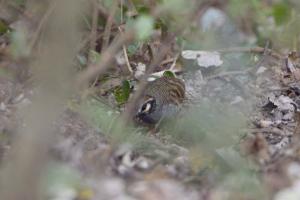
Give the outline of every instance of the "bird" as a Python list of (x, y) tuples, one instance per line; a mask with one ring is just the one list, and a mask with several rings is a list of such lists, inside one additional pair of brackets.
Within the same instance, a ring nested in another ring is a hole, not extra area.
[(135, 117), (134, 115), (136, 121), (141, 123), (145, 125), (154, 125), (160, 122), (164, 119), (168, 119), (173, 117), (178, 113), (183, 102), (185, 98), (185, 86), (184, 82), (180, 79), (175, 77), (167, 76), (163, 76), (153, 81), (148, 83), (145, 87), (144, 91), (143, 91), (140, 99), (138, 102)]

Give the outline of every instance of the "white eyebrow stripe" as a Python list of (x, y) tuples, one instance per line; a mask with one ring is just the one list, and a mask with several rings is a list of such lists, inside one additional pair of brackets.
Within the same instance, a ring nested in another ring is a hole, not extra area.
[[(150, 110), (152, 105), (151, 102), (152, 100), (153, 102), (154, 98), (149, 98), (148, 100), (144, 102), (144, 103), (140, 108), (138, 112), (140, 113), (144, 113), (149, 111)], [(145, 104), (146, 106), (147, 107), (143, 110), (142, 110)]]
[(151, 108), (151, 104), (149, 102), (146, 104), (146, 108), (144, 112), (148, 112), (150, 109)]

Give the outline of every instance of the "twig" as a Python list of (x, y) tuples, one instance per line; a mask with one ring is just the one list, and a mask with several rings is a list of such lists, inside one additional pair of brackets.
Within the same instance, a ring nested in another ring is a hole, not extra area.
[(176, 65), (176, 61), (178, 60), (180, 54), (178, 53), (173, 59), (173, 61), (169, 70), (172, 71), (174, 70)]
[[(105, 30), (104, 31), (102, 40), (103, 40), (102, 46), (101, 49), (101, 53), (108, 47), (111, 33), (111, 28), (113, 23), (113, 19), (116, 11), (117, 10), (118, 0), (114, 0), (112, 7), (112, 8), (106, 22)], [(92, 85), (93, 88), (99, 80), (99, 74), (95, 79)], [(97, 12), (99, 9), (96, 8)]]
[[(88, 43), (89, 43), (91, 39), (91, 35), (89, 34), (90, 35), (86, 36), (87, 37), (83, 39), (78, 45), (77, 49), (81, 50), (85, 47), (86, 47)], [(103, 33), (99, 33), (98, 35), (97, 33), (96, 41), (100, 39), (102, 36), (103, 38)]]
[[(132, 74), (133, 72), (132, 68), (130, 64), (127, 52), (126, 47), (124, 44), (122, 48), (123, 50), (124, 57), (125, 59), (126, 65), (130, 73)], [(122, 33), (122, 31), (120, 27), (119, 28), (120, 33)]]
[[(108, 19), (110, 14), (108, 13), (106, 8), (104, 8), (101, 4), (97, 4), (97, 8), (99, 9), (99, 14), (103, 17), (107, 19)], [(115, 20), (113, 19), (112, 18), (112, 23), (115, 24), (117, 24)]]
[(94, 8), (93, 7), (92, 24), (90, 36), (90, 48), (89, 48), (90, 50), (88, 56), (89, 54), (88, 58), (88, 62), (86, 63), (90, 64), (91, 60), (91, 51), (94, 50), (95, 50), (97, 38), (97, 34), (98, 20), (99, 9), (96, 7), (97, 3), (95, 0), (93, 0)]
[[(125, 59), (126, 65), (130, 73), (132, 74), (133, 72), (132, 68), (129, 61), (127, 51), (125, 45), (123, 45), (122, 50), (123, 48), (123, 52)], [(124, 7), (123, 2), (124, 4), (123, 0), (121, 0), (121, 24), (123, 24), (124, 16), (123, 18), (124, 13), (123, 8)], [(122, 31), (120, 27), (120, 25), (118, 28), (121, 33), (122, 33)]]
[(112, 7), (110, 11), (110, 13), (107, 19), (105, 28), (103, 38), (103, 42), (102, 46), (101, 51), (102, 52), (108, 47), (111, 33), (111, 29), (113, 22), (114, 17), (117, 10), (118, 2), (118, 0), (114, 0)]
[(249, 72), (251, 68), (246, 70), (240, 71), (231, 71), (218, 74), (206, 77), (205, 80), (209, 80), (217, 78), (220, 78), (225, 76), (229, 76), (243, 74), (247, 74)]
[[(32, 70), (33, 76), (38, 78), (36, 83), (39, 87), (38, 92), (34, 93), (32, 97), (32, 104), (26, 108), (28, 112), (23, 112), (22, 116), (24, 120), (23, 121), (26, 126), (19, 126), (17, 136), (14, 141), (12, 150), (8, 161), (1, 171), (0, 189), (1, 199), (17, 200), (20, 199), (29, 199), (34, 200), (42, 198), (40, 183), (42, 176), (45, 172), (49, 159), (49, 150), (54, 144), (56, 135), (54, 129), (54, 123), (64, 109), (65, 102), (70, 98), (72, 81), (70, 76), (72, 64), (71, 62), (77, 53), (73, 50), (75, 46), (74, 42), (80, 38), (78, 23), (70, 23), (70, 19), (77, 21), (79, 13), (83, 11), (79, 1), (56, 1), (55, 11), (56, 15), (46, 24), (47, 30), (46, 38), (42, 43), (44, 47), (40, 54), (31, 64), (33, 65)], [(46, 12), (36, 32), (40, 32), (42, 26), (49, 15), (52, 9), (43, 10), (49, 5), (45, 2), (38, 8)], [(64, 35), (62, 36), (60, 28), (65, 27)], [(31, 3), (26, 9), (31, 9), (33, 5)], [(72, 37), (64, 37), (72, 34)], [(61, 59), (57, 59), (57, 56), (61, 56)], [(50, 26), (53, 30), (49, 30)], [(69, 12), (71, 7), (72, 12)]]
[(133, 70), (130, 64), (127, 52), (125, 45), (123, 45), (123, 52), (126, 63), (126, 65), (128, 69), (131, 74), (133, 73)]
[(274, 133), (274, 134), (283, 136), (286, 135), (284, 131), (285, 130), (278, 129), (280, 128), (272, 127), (269, 127), (265, 128), (250, 128), (250, 130), (254, 133), (259, 133), (257, 132), (266, 133)]
[(260, 65), (261, 67), (261, 65), (265, 60), (265, 59), (268, 54), (269, 41), (267, 41), (265, 46), (264, 49), (263, 54), (261, 58), (257, 63), (254, 68), (255, 71)]
[(124, 13), (124, 9), (122, 8), (124, 8), (124, 4), (123, 0), (120, 0), (121, 7), (120, 12), (121, 12), (120, 15), (120, 19), (122, 24), (124, 19), (123, 17)]
[(258, 53), (262, 53), (266, 55), (269, 55), (277, 59), (282, 59), (284, 56), (278, 53), (273, 50), (268, 48), (258, 47), (253, 47), (249, 48), (245, 47), (236, 47), (232, 48), (225, 49), (213, 50), (222, 53), (228, 53), (241, 52)]
[[(22, 16), (28, 19), (32, 19), (32, 15), (31, 14), (33, 13), (30, 13), (26, 10), (25, 10), (18, 5), (17, 3), (13, 1), (3, 0), (1, 4), (0, 2), (0, 7), (2, 7), (7, 6), (12, 8), (21, 13)], [(1, 5), (2, 4), (4, 5)]]
[(162, 65), (168, 64), (169, 63), (173, 63), (175, 61), (176, 63), (177, 57), (171, 57), (173, 58), (168, 58), (162, 61), (161, 64)]
[(275, 92), (288, 90), (291, 88), (289, 87), (281, 87), (279, 88), (272, 88), (274, 89), (270, 88), (264, 89), (261, 91), (266, 92)]
[(43, 27), (43, 26), (47, 20), (50, 16), (54, 9), (56, 5), (56, 3), (53, 3), (53, 4), (46, 12), (40, 21), (36, 30), (33, 35), (32, 39), (29, 45), (30, 52), (33, 48), (36, 44), (40, 34)]
[[(88, 59), (87, 64), (90, 65), (91, 63), (91, 59), (92, 51), (94, 51), (96, 47), (97, 37), (98, 21), (99, 9), (95, 6), (99, 3), (94, 0), (92, 0), (92, 4), (94, 5), (92, 19), (92, 24), (90, 36), (90, 43), (88, 55)], [(98, 79), (98, 77), (97, 77), (93, 84), (93, 86), (97, 83)]]
[[(137, 9), (136, 8), (134, 4), (131, 0), (127, 0), (126, 3), (126, 5), (128, 8), (127, 14), (131, 17), (138, 15)], [(123, 4), (123, 2), (125, 0), (121, 0)]]

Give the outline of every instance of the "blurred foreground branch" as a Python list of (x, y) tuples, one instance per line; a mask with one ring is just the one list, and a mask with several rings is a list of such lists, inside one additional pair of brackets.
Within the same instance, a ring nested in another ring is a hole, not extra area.
[[(83, 8), (79, 1), (69, 0), (55, 1), (56, 5), (45, 25), (45, 30), (41, 44), (41, 49), (40, 54), (36, 56), (37, 60), (32, 61), (32, 69), (34, 77), (37, 81), (38, 89), (35, 91), (31, 105), (24, 107), (22, 111), (23, 123), (24, 125), (19, 128), (17, 137), (13, 144), (12, 151), (7, 164), (1, 172), (0, 187), (1, 199), (18, 200), (30, 200), (41, 199), (40, 188), (41, 176), (45, 174), (45, 166), (47, 165), (49, 148), (55, 136), (53, 130), (53, 123), (57, 118), (63, 109), (65, 103), (71, 92), (72, 78), (74, 75), (71, 70), (73, 60), (76, 55), (76, 42), (80, 40), (78, 21), (78, 17), (81, 9)], [(45, 1), (42, 9), (47, 9), (49, 2)], [(35, 5), (33, 0), (28, 5)]]

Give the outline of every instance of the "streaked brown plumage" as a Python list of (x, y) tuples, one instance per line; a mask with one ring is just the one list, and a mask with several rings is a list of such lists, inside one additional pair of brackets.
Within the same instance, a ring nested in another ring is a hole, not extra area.
[(145, 89), (139, 102), (137, 107), (137, 111), (135, 116), (136, 120), (148, 124), (154, 124), (164, 118), (168, 118), (173, 116), (180, 110), (180, 105), (183, 101), (185, 97), (185, 86), (183, 81), (177, 78), (173, 77), (161, 77), (152, 82), (149, 82)]

